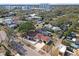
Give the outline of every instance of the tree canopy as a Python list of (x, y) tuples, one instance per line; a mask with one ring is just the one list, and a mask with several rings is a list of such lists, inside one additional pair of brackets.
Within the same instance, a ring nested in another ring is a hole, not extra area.
[(24, 33), (24, 32), (28, 32), (29, 30), (33, 30), (34, 28), (34, 27), (31, 21), (27, 21), (27, 22), (20, 24), (20, 27), (19, 25), (18, 31)]

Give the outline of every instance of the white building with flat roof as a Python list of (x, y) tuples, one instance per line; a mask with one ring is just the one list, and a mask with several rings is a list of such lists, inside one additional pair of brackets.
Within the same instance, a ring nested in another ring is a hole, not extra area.
[(59, 46), (58, 44), (58, 49), (61, 55), (65, 55), (64, 54), (66, 50), (66, 46), (62, 44), (60, 44)]

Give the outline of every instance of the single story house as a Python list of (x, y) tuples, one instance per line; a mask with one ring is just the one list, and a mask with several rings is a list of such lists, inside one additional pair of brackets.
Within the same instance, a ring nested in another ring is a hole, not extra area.
[(35, 31), (37, 31), (37, 32), (47, 36), (51, 36), (51, 32), (41, 29), (39, 29)]
[(75, 42), (77, 39), (76, 38), (68, 37), (67, 36), (67, 40), (69, 40)]
[(35, 21), (37, 22), (35, 23), (40, 24), (44, 22), (42, 21), (44, 20), (40, 19)]
[(11, 16), (15, 16), (17, 14), (13, 12), (9, 12), (9, 14), (7, 15)]
[(60, 27), (55, 27), (55, 26), (51, 28), (52, 30), (56, 32), (56, 31), (60, 31), (61, 30)]
[(64, 25), (61, 25), (60, 27), (63, 31), (67, 31), (68, 30), (68, 26)]
[(45, 24), (44, 27), (49, 28), (49, 29), (53, 27), (52, 26), (51, 24)]
[(33, 38), (36, 36), (37, 32), (31, 31), (26, 33), (28, 34), (26, 35), (25, 33), (25, 38), (26, 38), (32, 41), (35, 41)]
[(30, 16), (36, 16), (38, 14), (32, 13), (34, 14), (30, 14)]
[(4, 19), (4, 23), (7, 24), (11, 24), (13, 22), (12, 17), (5, 17)]
[(36, 40), (40, 40), (46, 43), (47, 43), (51, 41), (51, 38), (42, 34), (38, 33), (34, 38)]
[(72, 38), (72, 41), (76, 42), (74, 41), (78, 40), (76, 38)]
[(66, 50), (66, 46), (62, 44), (61, 44), (57, 46), (59, 50), (60, 55), (64, 55), (64, 54)]
[(65, 38), (68, 40), (74, 41), (75, 42), (77, 40), (76, 35), (74, 32), (72, 32)]
[(14, 21), (12, 17), (6, 17), (4, 21), (4, 25), (5, 23), (8, 27), (13, 28), (17, 26), (16, 22)]
[(43, 18), (40, 17), (36, 15), (38, 14), (30, 14), (28, 17), (29, 20), (39, 20)]

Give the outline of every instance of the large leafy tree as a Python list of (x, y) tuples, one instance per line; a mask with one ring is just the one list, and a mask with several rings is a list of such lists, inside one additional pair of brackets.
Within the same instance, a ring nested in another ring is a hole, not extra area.
[(33, 23), (31, 21), (27, 21), (27, 22), (20, 24), (20, 27), (19, 25), (18, 31), (24, 33), (34, 29)]
[(64, 36), (66, 36), (70, 34), (73, 30), (73, 29), (72, 25), (71, 27), (69, 27), (67, 31), (64, 32)]
[(62, 43), (63, 44), (67, 46), (71, 46), (71, 42), (66, 40), (63, 40)]

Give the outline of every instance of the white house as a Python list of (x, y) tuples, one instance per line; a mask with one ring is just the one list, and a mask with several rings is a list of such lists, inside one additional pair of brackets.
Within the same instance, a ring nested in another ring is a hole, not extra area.
[(35, 16), (37, 15), (34, 13), (29, 15), (32, 16), (30, 17)]
[(30, 14), (30, 17), (29, 15), (28, 19), (33, 20), (33, 19), (36, 20), (40, 20), (42, 18), (40, 17), (35, 14)]
[(57, 46), (59, 50), (59, 52), (63, 55), (64, 54), (66, 50), (66, 46), (62, 44), (61, 44)]
[(72, 41), (76, 42), (74, 41), (78, 40), (76, 38), (72, 38)]
[(44, 27), (48, 28), (52, 28), (52, 25), (50, 24), (45, 24)]
[(54, 27), (56, 26), (52, 27), (52, 30), (56, 31), (60, 31), (61, 30), (60, 27)]
[(0, 18), (0, 24), (2, 24), (4, 19), (5, 18)]

